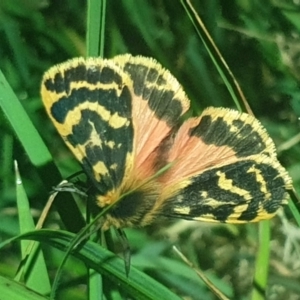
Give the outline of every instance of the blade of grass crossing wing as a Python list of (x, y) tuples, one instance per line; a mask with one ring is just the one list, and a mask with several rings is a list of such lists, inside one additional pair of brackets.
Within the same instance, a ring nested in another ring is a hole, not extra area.
[[(87, 56), (98, 56), (103, 57), (104, 55), (105, 25), (106, 9), (106, 0), (88, 0), (87, 26), (87, 38), (86, 40)], [(88, 291), (89, 295), (93, 297), (93, 299), (98, 299), (102, 298), (103, 294), (102, 283), (102, 278), (101, 274), (97, 273), (90, 269), (89, 270), (89, 278)]]

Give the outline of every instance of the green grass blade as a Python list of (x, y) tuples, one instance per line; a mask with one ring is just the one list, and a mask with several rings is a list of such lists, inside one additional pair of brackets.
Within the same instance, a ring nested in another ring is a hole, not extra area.
[[(45, 262), (44, 256), (39, 247), (38, 243), (30, 241), (26, 241), (22, 240), (21, 245), (22, 259), (26, 258), (26, 262), (24, 267), (19, 273), (19, 277), (21, 276), (25, 278), (26, 285), (33, 290), (38, 292), (42, 294), (50, 294), (51, 287)], [(31, 215), (29, 202), (24, 188), (22, 182), (18, 169), (17, 163), (15, 161), (16, 183), (16, 195), (20, 228), (20, 232), (23, 233), (34, 230), (35, 229), (35, 225)]]
[[(288, 205), (294, 217), (294, 218), (300, 228), (300, 208), (298, 196), (296, 194), (294, 190), (290, 193), (290, 194), (292, 201), (289, 201)], [(298, 204), (298, 207), (295, 205)]]
[(89, 299), (101, 299), (102, 295), (103, 288), (102, 277), (100, 274), (91, 269), (89, 269), (89, 282), (88, 291)]
[(105, 26), (106, 4), (106, 0), (89, 0), (88, 3), (87, 26), (87, 38), (86, 42), (87, 48), (87, 56), (98, 56), (103, 57), (104, 47)]
[[(124, 261), (98, 244), (90, 241), (87, 241), (84, 245), (80, 246), (78, 250), (74, 250), (73, 255), (85, 263), (87, 266), (104, 275), (112, 282), (122, 290), (135, 299), (146, 300), (172, 299), (179, 300), (179, 297), (168, 289), (147, 275), (133, 267), (131, 269), (129, 276), (126, 276), (124, 268)], [(30, 232), (18, 237), (20, 239), (30, 239), (42, 242), (55, 247), (63, 251), (65, 251), (73, 240), (75, 235), (68, 232), (61, 231), (41, 230), (40, 231)]]
[(24, 285), (13, 280), (0, 276), (0, 290), (1, 300), (25, 300), (23, 299), (30, 300), (46, 300), (49, 298), (44, 296), (43, 296), (33, 291)]
[(258, 225), (259, 227), (259, 246), (258, 250), (256, 254), (255, 266), (254, 281), (254, 285), (251, 300), (264, 300), (265, 296), (264, 292), (266, 289), (268, 281), (269, 266), (270, 246), (270, 220), (260, 222)]
[(11, 125), (23, 146), (31, 161), (35, 166), (39, 166), (44, 165), (52, 160), (51, 155), (48, 150), (41, 138), (39, 134), (29, 118), (23, 107), (11, 88), (3, 74), (0, 69), (0, 106)]

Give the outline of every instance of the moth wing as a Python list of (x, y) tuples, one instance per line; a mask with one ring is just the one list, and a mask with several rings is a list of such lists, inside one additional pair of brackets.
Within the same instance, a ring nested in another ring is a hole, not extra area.
[(113, 60), (130, 78), (133, 84), (132, 111), (132, 117), (134, 121), (136, 158), (134, 172), (138, 177), (147, 178), (151, 176), (156, 172), (155, 165), (158, 160), (163, 160), (162, 153), (157, 150), (161, 143), (180, 122), (180, 117), (188, 110), (190, 103), (181, 86), (175, 77), (167, 70), (162, 67), (155, 59), (138, 56), (134, 57), (128, 54), (116, 56)]
[(161, 214), (165, 216), (207, 221), (237, 223), (252, 222), (270, 218), (287, 200), (287, 189), (291, 189), (291, 180), (285, 169), (281, 166), (276, 157), (274, 144), (258, 120), (247, 114), (227, 109), (215, 108), (209, 108), (203, 111), (201, 117), (187, 120), (178, 131), (169, 154), (169, 160), (173, 165), (161, 178), (164, 188), (158, 205), (162, 205)]
[(134, 126), (131, 117), (131, 79), (111, 61), (98, 58), (77, 58), (51, 68), (44, 76), (41, 90), (42, 98), (48, 114), (62, 138), (82, 165), (84, 170), (93, 182), (98, 192), (102, 194), (115, 190), (123, 181), (130, 169), (133, 153)]
[(59, 133), (79, 161), (94, 184), (98, 194), (106, 196), (101, 198), (99, 205), (104, 206), (119, 198), (121, 193), (135, 187), (136, 183), (155, 173), (154, 165), (157, 160), (157, 148), (170, 132), (180, 117), (189, 107), (189, 102), (176, 79), (153, 59), (141, 57), (133, 57), (129, 55), (123, 55), (111, 60), (96, 58), (76, 58), (65, 63), (53, 67), (45, 74), (42, 82), (41, 93), (47, 112)]

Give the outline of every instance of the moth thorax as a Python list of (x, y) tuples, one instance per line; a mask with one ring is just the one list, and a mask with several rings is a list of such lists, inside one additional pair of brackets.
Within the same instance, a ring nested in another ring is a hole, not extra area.
[(138, 227), (146, 225), (150, 223), (148, 219), (152, 212), (155, 206), (158, 197), (158, 193), (149, 193), (142, 189), (140, 190), (136, 190), (131, 193), (124, 195), (120, 199), (108, 212), (104, 217), (105, 221), (105, 226), (113, 226), (118, 228), (123, 227)]
[(106, 206), (110, 205), (116, 202), (120, 197), (120, 193), (119, 193), (114, 190), (108, 192), (104, 195), (97, 195), (96, 198), (97, 205), (102, 208)]
[(104, 221), (103, 228), (106, 229), (111, 226), (118, 228), (123, 227), (137, 227), (144, 226), (152, 222), (152, 213), (156, 206), (160, 191), (158, 182), (150, 181), (138, 186), (137, 188), (124, 191), (117, 193), (116, 192), (100, 196), (97, 196), (97, 204), (102, 207), (111, 204), (116, 203), (107, 213), (104, 217)]

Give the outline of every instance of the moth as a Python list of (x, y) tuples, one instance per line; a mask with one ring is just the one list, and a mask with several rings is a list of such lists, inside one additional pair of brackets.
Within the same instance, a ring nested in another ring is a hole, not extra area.
[(148, 225), (160, 217), (216, 222), (237, 223), (254, 222), (271, 218), (283, 204), (287, 203), (288, 195), (287, 191), (292, 188), (292, 181), (286, 170), (282, 167), (277, 159), (274, 143), (260, 122), (252, 116), (231, 109), (210, 107), (205, 109), (200, 116), (182, 120), (190, 105), (190, 101), (176, 78), (155, 60), (151, 58), (126, 54), (109, 59), (95, 58), (76, 58), (52, 67), (44, 74), (41, 90), (42, 99), (49, 116), (60, 135), (82, 166), (94, 188), (94, 194), (97, 205), (102, 208), (114, 204), (102, 221), (103, 230), (113, 226), (117, 228)]

